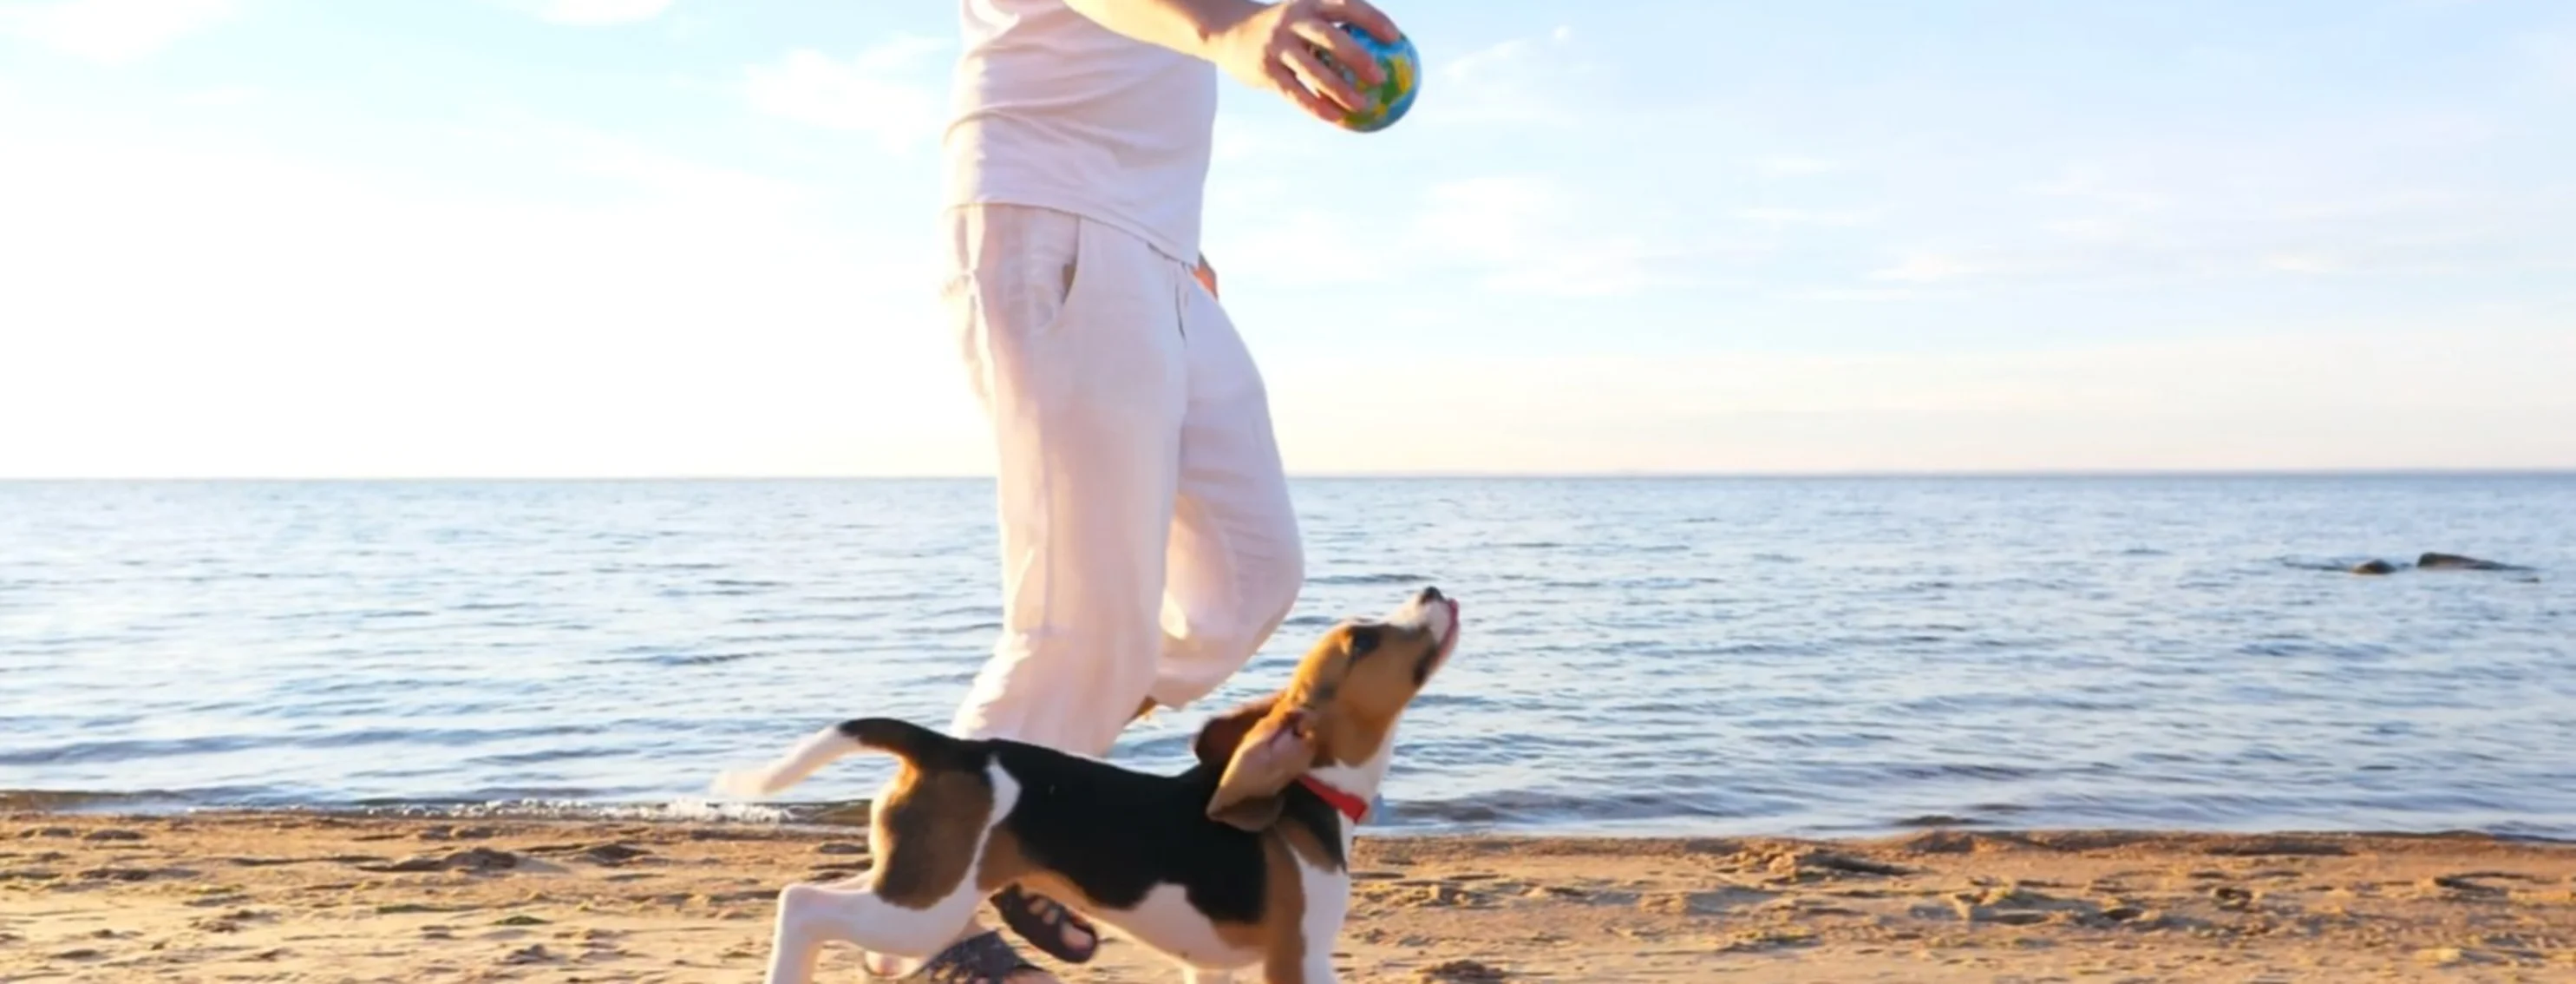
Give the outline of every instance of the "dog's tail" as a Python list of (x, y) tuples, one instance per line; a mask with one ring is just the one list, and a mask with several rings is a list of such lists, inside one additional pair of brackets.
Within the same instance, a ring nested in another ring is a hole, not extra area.
[(946, 743), (954, 742), (948, 736), (908, 722), (889, 718), (862, 718), (845, 721), (811, 735), (768, 764), (751, 769), (729, 771), (719, 775), (712, 786), (718, 794), (740, 798), (754, 798), (773, 794), (798, 784), (833, 761), (864, 749), (886, 752), (916, 764)]

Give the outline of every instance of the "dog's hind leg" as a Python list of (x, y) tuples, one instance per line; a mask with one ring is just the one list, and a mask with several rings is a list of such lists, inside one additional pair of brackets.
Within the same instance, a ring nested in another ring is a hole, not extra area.
[(895, 904), (871, 889), (809, 884), (792, 885), (781, 891), (774, 928), (768, 984), (805, 984), (810, 981), (823, 945), (837, 940), (869, 952), (872, 964), (882, 967), (892, 963), (887, 956), (909, 963), (932, 957), (960, 935), (970, 922), (983, 895), (968, 881), (946, 896), (920, 908)]

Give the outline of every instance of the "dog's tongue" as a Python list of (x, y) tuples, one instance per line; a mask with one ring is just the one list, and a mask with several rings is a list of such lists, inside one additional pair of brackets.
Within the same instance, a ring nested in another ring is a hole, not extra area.
[(1453, 598), (1443, 599), (1449, 610), (1450, 626), (1446, 638), (1441, 640), (1440, 651), (1444, 658), (1454, 650), (1463, 631), (1463, 624), (1460, 604)]

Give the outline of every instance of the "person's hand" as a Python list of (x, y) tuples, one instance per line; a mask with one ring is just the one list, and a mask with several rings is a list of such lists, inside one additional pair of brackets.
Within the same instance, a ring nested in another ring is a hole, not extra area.
[(1218, 296), (1217, 284), (1215, 270), (1202, 253), (1193, 269), (1193, 275), (1212, 296)]
[(1338, 25), (1345, 22), (1388, 44), (1401, 38), (1391, 19), (1364, 0), (1278, 0), (1227, 27), (1217, 38), (1215, 63), (1246, 85), (1278, 93), (1320, 120), (1337, 123), (1349, 113), (1368, 108), (1368, 100), (1337, 71), (1326, 65), (1313, 49), (1321, 48), (1371, 86), (1384, 80), (1375, 59)]

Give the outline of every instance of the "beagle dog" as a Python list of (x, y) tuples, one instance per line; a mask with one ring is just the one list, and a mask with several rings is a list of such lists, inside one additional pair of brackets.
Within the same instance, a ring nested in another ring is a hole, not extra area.
[(1095, 759), (1008, 740), (963, 740), (897, 720), (865, 717), (824, 729), (762, 769), (725, 774), (716, 789), (742, 797), (775, 793), (861, 748), (892, 754), (901, 764), (872, 806), (873, 870), (850, 883), (790, 885), (779, 894), (768, 983), (807, 984), (824, 943), (841, 940), (867, 951), (872, 973), (904, 974), (962, 935), (983, 899), (1012, 883), (1058, 900), (1178, 962), (1191, 984), (1323, 984), (1337, 980), (1331, 959), (1348, 904), (1350, 851), (1356, 827), (1390, 766), (1398, 718), (1453, 651), (1460, 629), (1458, 603), (1427, 587), (1383, 619), (1353, 619), (1334, 626), (1306, 653), (1282, 691), (1209, 720), (1195, 738), (1196, 766), (1176, 776), (1148, 775)]

